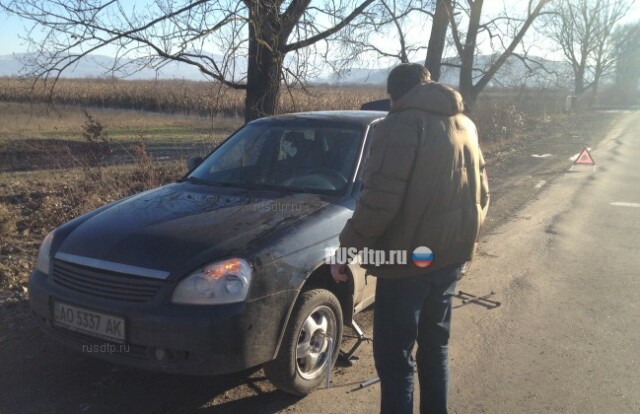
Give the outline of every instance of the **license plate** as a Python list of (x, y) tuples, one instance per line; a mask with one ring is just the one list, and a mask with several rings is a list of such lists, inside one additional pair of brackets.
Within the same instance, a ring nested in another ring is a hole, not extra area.
[(119, 317), (59, 302), (54, 302), (54, 325), (74, 331), (114, 342), (125, 343), (125, 322), (124, 318)]

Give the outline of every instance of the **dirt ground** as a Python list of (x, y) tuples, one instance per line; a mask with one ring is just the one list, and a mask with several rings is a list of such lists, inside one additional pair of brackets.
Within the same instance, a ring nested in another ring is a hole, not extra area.
[[(343, 413), (348, 408), (355, 413), (376, 412), (378, 389), (376, 385), (358, 390), (359, 383), (375, 376), (370, 343), (363, 345), (356, 355), (359, 359), (351, 367), (339, 366), (334, 370), (331, 389), (322, 389), (305, 398), (295, 398), (274, 389), (266, 380), (260, 369), (227, 376), (213, 377), (198, 377), (158, 374), (120, 367), (72, 352), (52, 341), (38, 330), (28, 311), (28, 293), (19, 285), (12, 294), (19, 299), (0, 301), (0, 414), (29, 413), (233, 413), (240, 412), (273, 413), (277, 412), (296, 413)], [(484, 235), (495, 235), (500, 228), (518, 216), (523, 208), (533, 201), (547, 185), (566, 171), (571, 164), (570, 157), (576, 154), (585, 146), (595, 146), (605, 137), (613, 122), (621, 117), (620, 113), (603, 111), (574, 114), (554, 123), (541, 123), (511, 142), (495, 144), (486, 150), (493, 201)], [(455, 401), (461, 394), (455, 379), (464, 376), (466, 365), (471, 359), (478, 358), (473, 340), (459, 342), (467, 328), (492, 321), (492, 311), (476, 305), (463, 306), (460, 300), (455, 301), (454, 336), (451, 348), (451, 365), (453, 376), (451, 395), (454, 413), (485, 412), (481, 407), (474, 409), (473, 401)], [(487, 245), (482, 245), (479, 254), (478, 265), (474, 264), (467, 277), (460, 282), (459, 288), (478, 294), (489, 293), (480, 281), (488, 266), (482, 264), (494, 253)], [(365, 332), (371, 333), (371, 309), (355, 317)], [(504, 300), (504, 292), (496, 291), (496, 300)], [(25, 262), (23, 271), (26, 278), (30, 265)], [(479, 346), (488, 342), (478, 340)]]

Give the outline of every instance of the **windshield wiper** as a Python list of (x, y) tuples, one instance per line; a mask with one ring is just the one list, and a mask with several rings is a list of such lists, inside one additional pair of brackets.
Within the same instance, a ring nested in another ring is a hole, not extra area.
[(198, 184), (210, 186), (232, 187), (240, 189), (249, 190), (274, 191), (289, 193), (297, 193), (301, 192), (306, 193), (319, 193), (330, 192), (330, 190), (323, 190), (307, 186), (301, 187), (286, 187), (261, 183), (243, 182), (218, 182), (205, 180), (197, 177), (189, 176), (180, 181), (189, 181)]
[(199, 178), (198, 177), (188, 176), (178, 181), (181, 182), (188, 181), (197, 184), (207, 185), (210, 186), (215, 185), (215, 184), (209, 181)]
[(199, 184), (210, 186), (231, 187), (243, 189), (247, 188), (244, 183), (232, 182), (224, 182), (210, 181), (202, 179), (197, 177), (189, 176), (182, 181), (189, 181), (194, 183)]

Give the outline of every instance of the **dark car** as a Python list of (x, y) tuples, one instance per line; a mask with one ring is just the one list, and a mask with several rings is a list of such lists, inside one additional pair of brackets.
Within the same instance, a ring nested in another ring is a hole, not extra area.
[(358, 311), (373, 303), (374, 281), (366, 281), (363, 268), (350, 264), (351, 280), (344, 284), (333, 283), (326, 260), (338, 246), (338, 235), (354, 209), (361, 184), (361, 168), (367, 152), (372, 129), (385, 112), (344, 111), (304, 113), (271, 117), (247, 123), (219, 146), (180, 181), (126, 198), (91, 212), (62, 225), (47, 236), (40, 249), (35, 270), (30, 277), (30, 306), (44, 330), (69, 346), (113, 362), (146, 369), (189, 374), (221, 374), (235, 372), (264, 364), (269, 379), (279, 388), (299, 396), (315, 389), (337, 356), (343, 328)]

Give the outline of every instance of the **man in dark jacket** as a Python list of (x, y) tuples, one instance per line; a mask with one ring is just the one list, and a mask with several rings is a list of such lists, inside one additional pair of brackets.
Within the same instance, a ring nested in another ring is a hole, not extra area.
[[(452, 296), (463, 265), (473, 257), (480, 227), (486, 215), (489, 198), (483, 157), (478, 144), (477, 130), (473, 122), (463, 114), (463, 103), (460, 94), (449, 87), (430, 81), (429, 72), (419, 64), (403, 64), (393, 69), (387, 79), (387, 90), (392, 101), (389, 115), (376, 127), (369, 157), (364, 167), (363, 188), (352, 218), (347, 223), (340, 236), (341, 247), (361, 250), (365, 248), (387, 251), (404, 250), (413, 258), (413, 264), (388, 264), (368, 268), (368, 273), (378, 277), (374, 315), (374, 359), (381, 382), (381, 413), (412, 413), (414, 365), (411, 354), (417, 338), (418, 345), (416, 359), (420, 385), (421, 413), (447, 413), (448, 349)], [(332, 265), (331, 272), (337, 282), (347, 281), (345, 265)]]

